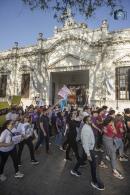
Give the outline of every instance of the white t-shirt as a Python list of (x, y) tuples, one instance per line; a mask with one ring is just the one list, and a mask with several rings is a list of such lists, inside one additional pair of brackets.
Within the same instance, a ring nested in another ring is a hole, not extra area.
[(9, 112), (6, 116), (6, 120), (11, 120), (15, 121), (18, 117), (19, 115), (15, 113)]
[(18, 132), (22, 135), (23, 134), (22, 131), (22, 127), (23, 123), (19, 122), (17, 126), (17, 132)]
[[(6, 129), (1, 133), (0, 138), (0, 142), (3, 143), (10, 143), (12, 140), (12, 135), (10, 131)], [(4, 152), (8, 152), (12, 150), (15, 146), (14, 142), (11, 146), (5, 147), (0, 147), (0, 151)]]
[(14, 142), (14, 144), (17, 144), (21, 142), (22, 138), (22, 134), (19, 132), (18, 131), (16, 128), (14, 128), (10, 131), (14, 134), (12, 137), (12, 142)]
[(42, 99), (40, 99), (38, 103), (39, 108), (40, 106), (44, 106), (44, 103)]
[(6, 120), (11, 120), (11, 114), (13, 113), (10, 112), (6, 114)]
[(22, 135), (26, 136), (27, 138), (33, 135), (33, 128), (30, 123), (26, 122), (27, 123), (23, 123), (21, 126), (21, 131)]
[(83, 111), (82, 114), (83, 118), (87, 116), (90, 116), (88, 115), (90, 114), (85, 111)]

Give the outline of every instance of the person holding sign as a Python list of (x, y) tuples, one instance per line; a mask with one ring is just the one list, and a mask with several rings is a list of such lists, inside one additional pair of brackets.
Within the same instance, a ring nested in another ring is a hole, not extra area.
[(33, 134), (33, 128), (31, 124), (31, 120), (30, 116), (24, 116), (24, 120), (23, 125), (21, 122), (21, 133), (24, 139), (23, 141), (19, 143), (18, 158), (18, 163), (20, 167), (21, 165), (21, 158), (23, 149), (25, 144), (28, 146), (30, 153), (31, 160), (31, 164), (36, 165), (40, 163), (35, 159), (34, 150), (34, 148), (32, 140)]
[[(9, 120), (5, 122), (2, 127), (0, 137), (0, 143), (3, 143), (3, 145), (4, 146), (0, 147), (0, 154), (1, 158), (0, 167), (0, 179), (1, 181), (5, 181), (6, 180), (6, 176), (3, 174), (5, 165), (7, 161), (9, 156), (11, 156), (13, 163), (15, 171), (15, 176), (13, 177), (17, 178), (21, 178), (25, 175), (19, 172), (18, 164), (18, 160), (17, 151), (14, 143), (12, 139), (13, 135), (12, 131), (14, 126), (14, 123), (10, 120)], [(5, 147), (5, 144), (9, 144), (7, 145)]]

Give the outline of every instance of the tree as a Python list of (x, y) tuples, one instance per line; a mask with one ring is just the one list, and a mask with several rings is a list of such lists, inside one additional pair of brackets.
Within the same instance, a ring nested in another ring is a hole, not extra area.
[(54, 18), (56, 18), (61, 21), (65, 19), (65, 16), (67, 16), (66, 12), (68, 7), (71, 8), (72, 13), (74, 16), (77, 11), (79, 12), (79, 13), (87, 18), (91, 17), (95, 12), (97, 9), (98, 8), (102, 6), (106, 6), (110, 8), (110, 14), (113, 15), (114, 15), (115, 10), (116, 6), (120, 4), (120, 0), (22, 0), (25, 4), (29, 6), (31, 10), (33, 10), (37, 8), (39, 8), (44, 11), (48, 9), (50, 9), (54, 11)]

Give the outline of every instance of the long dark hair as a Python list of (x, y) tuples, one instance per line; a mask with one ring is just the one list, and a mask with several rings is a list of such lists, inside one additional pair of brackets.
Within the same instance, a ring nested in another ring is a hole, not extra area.
[(111, 116), (109, 116), (104, 120), (103, 125), (103, 126), (107, 126), (109, 123), (113, 121), (114, 123), (114, 118)]
[(6, 128), (7, 130), (7, 126), (12, 122), (12, 120), (8, 120), (6, 121), (5, 121), (0, 130), (0, 135)]

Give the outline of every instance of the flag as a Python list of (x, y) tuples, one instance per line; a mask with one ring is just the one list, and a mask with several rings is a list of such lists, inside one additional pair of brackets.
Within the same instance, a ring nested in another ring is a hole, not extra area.
[(61, 99), (61, 101), (59, 103), (60, 106), (62, 111), (63, 111), (65, 106), (67, 106), (67, 98), (65, 99)]

